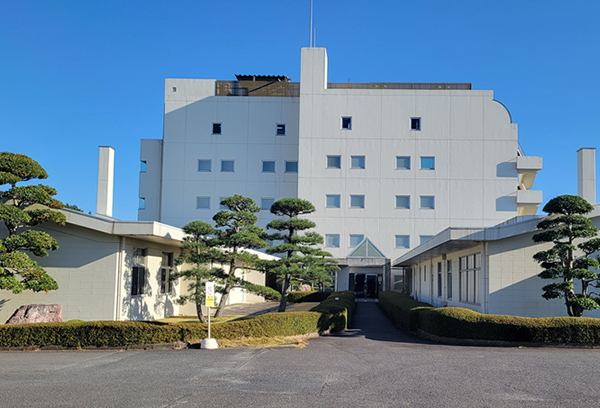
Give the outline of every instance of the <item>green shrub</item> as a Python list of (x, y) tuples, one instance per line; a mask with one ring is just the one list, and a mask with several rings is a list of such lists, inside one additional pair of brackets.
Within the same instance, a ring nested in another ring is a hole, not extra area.
[(306, 292), (294, 291), (289, 293), (287, 301), (293, 303), (310, 302), (321, 302), (328, 298), (332, 292), (314, 291)]
[(420, 329), (427, 333), (441, 337), (451, 338), (517, 342), (566, 343), (573, 343), (596, 344), (600, 343), (600, 319), (574, 317), (532, 318), (502, 315), (491, 315), (481, 314), (469, 309), (453, 307), (437, 308), (414, 300), (410, 296), (395, 292), (382, 292), (379, 297), (381, 306), (384, 311), (394, 322), (398, 327), (412, 331)]
[(334, 292), (318, 305), (312, 308), (311, 311), (320, 313), (321, 315), (318, 322), (319, 333), (328, 332), (334, 333), (344, 331), (347, 327), (355, 307), (355, 291), (342, 291), (340, 292)]

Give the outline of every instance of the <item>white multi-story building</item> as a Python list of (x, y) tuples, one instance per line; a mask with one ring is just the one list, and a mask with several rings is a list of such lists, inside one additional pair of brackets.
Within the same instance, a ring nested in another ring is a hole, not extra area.
[(393, 286), (390, 262), (448, 227), (490, 227), (515, 216), (535, 214), (542, 199), (542, 192), (531, 190), (535, 176), (542, 166), (542, 158), (525, 156), (519, 146), (516, 126), (505, 107), (493, 99), (493, 91), (471, 89), (471, 84), (358, 83), (327, 83), (327, 50), (312, 47), (302, 49), (300, 83), (293, 83), (285, 76), (238, 76), (237, 81), (221, 81), (206, 79), (166, 79), (163, 140), (143, 140), (141, 145), (140, 204), (138, 220), (154, 220), (179, 227), (193, 220), (211, 221), (221, 199), (236, 193), (254, 198), (262, 208), (259, 225), (264, 227), (272, 217), (268, 210), (272, 202), (282, 197), (299, 197), (313, 202), (317, 211), (309, 216), (317, 225), (316, 230), (324, 236), (326, 249), (338, 259), (342, 268), (336, 279), (336, 289), (362, 289), (366, 283), (370, 293)]

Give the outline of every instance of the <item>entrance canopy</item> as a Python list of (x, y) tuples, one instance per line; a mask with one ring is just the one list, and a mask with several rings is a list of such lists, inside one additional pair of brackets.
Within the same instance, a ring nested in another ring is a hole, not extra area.
[(357, 246), (354, 250), (349, 253), (347, 257), (350, 258), (386, 258), (384, 254), (372, 243), (368, 237), (365, 237)]

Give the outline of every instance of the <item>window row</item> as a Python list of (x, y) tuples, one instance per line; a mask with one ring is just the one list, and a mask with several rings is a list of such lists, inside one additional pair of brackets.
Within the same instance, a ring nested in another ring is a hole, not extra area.
[[(212, 159), (198, 159), (197, 172), (212, 172)], [(276, 173), (276, 160), (262, 160), (262, 173)], [(220, 160), (220, 172), (235, 172), (235, 160)], [(298, 161), (285, 161), (284, 169), (286, 173), (298, 173)]]
[[(411, 199), (409, 195), (395, 195), (395, 209), (411, 209)], [(435, 196), (429, 195), (421, 195), (419, 198), (420, 209), (435, 209)], [(341, 195), (337, 194), (326, 194), (326, 208), (341, 208)], [(350, 208), (365, 208), (365, 195), (350, 195)]]
[[(394, 235), (394, 248), (403, 249), (410, 249), (410, 235)], [(332, 248), (340, 248), (340, 234), (325, 234), (325, 246)], [(351, 248), (358, 246), (364, 238), (364, 234), (350, 234), (349, 236), (348, 247)], [(433, 237), (432, 235), (419, 235), (419, 245), (425, 243)]]
[[(211, 209), (211, 196), (196, 196), (196, 209), (207, 210)], [(275, 201), (275, 198), (271, 197), (261, 197), (260, 202), (260, 207), (262, 211), (269, 211), (271, 207)], [(220, 204), (224, 199), (229, 197), (224, 196), (219, 198), (218, 205), (219, 210), (227, 210), (226, 206)]]
[[(326, 160), (326, 167), (329, 169), (342, 169), (342, 159), (341, 155), (327, 155)], [(350, 156), (350, 169), (366, 169), (366, 159), (364, 155), (360, 156), (354, 156)], [(425, 170), (435, 170), (435, 156), (420, 156), (420, 169)], [(396, 156), (396, 169), (403, 170), (411, 170), (411, 156)]]
[[(342, 116), (341, 119), (341, 129), (346, 130), (352, 130), (352, 116)], [(411, 117), (410, 120), (410, 130), (420, 131), (421, 129), (421, 122), (422, 122), (420, 117)]]
[[(278, 136), (285, 136), (286, 134), (286, 124), (284, 123), (276, 123), (275, 126), (275, 135)], [(222, 135), (223, 133), (223, 124), (220, 122), (213, 122), (212, 125), (212, 134), (215, 135)]]
[[(131, 296), (138, 296), (146, 293), (148, 278), (148, 270), (146, 264), (147, 250), (144, 248), (133, 248), (132, 267)], [(169, 294), (172, 290), (172, 281), (171, 276), (174, 272), (174, 262), (173, 253), (169, 253), (163, 252), (159, 276), (160, 292), (162, 294)]]

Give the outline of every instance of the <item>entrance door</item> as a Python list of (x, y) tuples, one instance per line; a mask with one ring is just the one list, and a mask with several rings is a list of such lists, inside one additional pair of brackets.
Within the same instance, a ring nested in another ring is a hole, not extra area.
[(360, 274), (355, 274), (355, 283), (354, 288), (356, 295), (357, 298), (364, 298), (365, 296), (365, 289), (366, 275), (363, 273), (358, 273)]
[(367, 298), (377, 298), (378, 296), (378, 275), (376, 274), (368, 274), (370, 275), (366, 275), (367, 287)]

